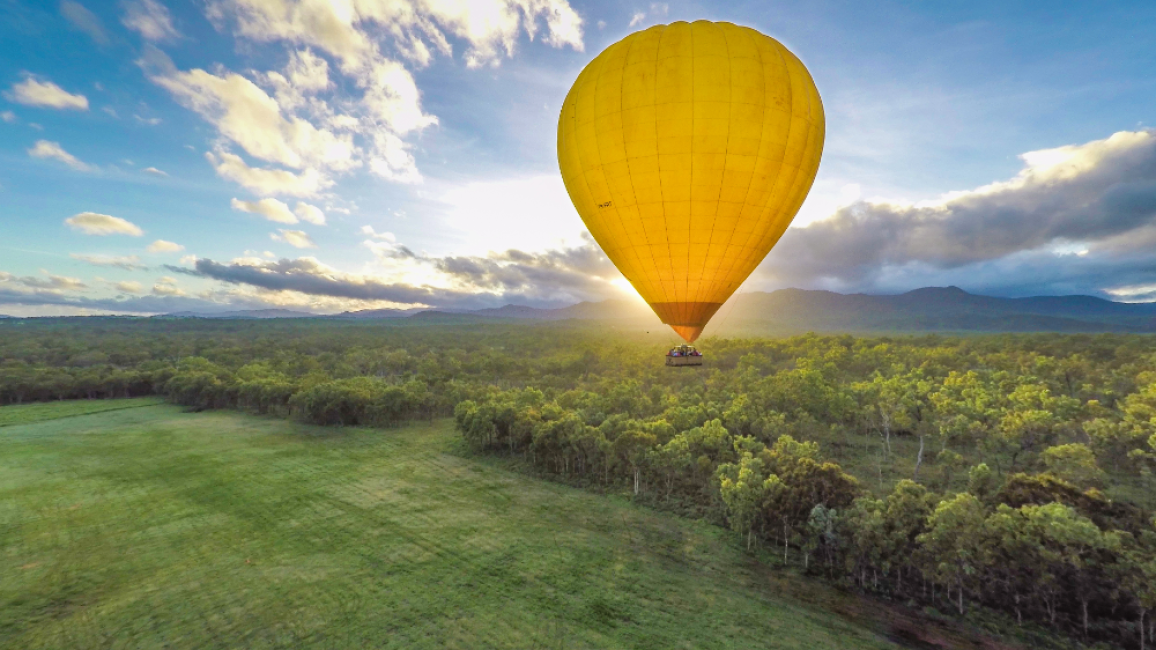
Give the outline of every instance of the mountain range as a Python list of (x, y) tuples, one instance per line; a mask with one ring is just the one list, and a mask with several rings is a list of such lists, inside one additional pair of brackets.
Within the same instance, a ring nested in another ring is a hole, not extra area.
[[(1156, 332), (1156, 303), (1121, 303), (1090, 296), (1049, 296), (1006, 298), (971, 294), (957, 287), (929, 287), (895, 295), (842, 294), (819, 290), (784, 289), (772, 292), (738, 293), (715, 316), (705, 334), (736, 334), (823, 332)], [(239, 318), (329, 318), (354, 319), (407, 318), (463, 320), (618, 321), (620, 325), (658, 326), (657, 319), (644, 304), (626, 300), (609, 300), (601, 302), (584, 302), (562, 308), (544, 309), (512, 304), (497, 308), (474, 310), (367, 310), (324, 316), (282, 309), (241, 311), (207, 314), (183, 312), (166, 315), (170, 317)]]

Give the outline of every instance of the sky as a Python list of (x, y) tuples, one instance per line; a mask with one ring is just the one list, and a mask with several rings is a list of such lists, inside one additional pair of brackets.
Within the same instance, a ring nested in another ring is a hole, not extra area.
[(741, 291), (790, 287), (893, 294), (920, 287), (955, 285), (972, 292), (1003, 296), (1088, 294), (1123, 301), (1156, 301), (1156, 2), (911, 1), (589, 2), (574, 0), (0, 0), (0, 315), (145, 314), (279, 308), (318, 313), (387, 308), (475, 309), (512, 303), (546, 307), (636, 296), (590, 238), (567, 196), (556, 165), (556, 128), (562, 101), (581, 69), (600, 52), (633, 31), (678, 20), (723, 20), (750, 26), (779, 40), (804, 61), (823, 95), (828, 135), (816, 183), (794, 223)]

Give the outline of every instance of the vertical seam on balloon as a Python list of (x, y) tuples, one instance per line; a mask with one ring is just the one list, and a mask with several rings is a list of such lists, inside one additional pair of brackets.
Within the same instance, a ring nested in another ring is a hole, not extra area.
[[(814, 128), (808, 128), (802, 149), (803, 152), (798, 163), (792, 166), (794, 170), (791, 179), (790, 187), (794, 190), (802, 171), (801, 167), (803, 162), (814, 132)], [(813, 120), (811, 120), (811, 101), (810, 92), (806, 92), (806, 98), (808, 113), (808, 122), (813, 125)], [(789, 191), (788, 197), (791, 201), (785, 205), (789, 208), (791, 206), (799, 192), (795, 191)], [(793, 71), (790, 77), (792, 84), (792, 112), (793, 110), (794, 88), (794, 81), (798, 75), (797, 71)], [(806, 81), (813, 83), (801, 62), (797, 60), (799, 69), (808, 75)], [(789, 226), (789, 221), (772, 243), (772, 247), (778, 240)], [(794, 119), (792, 119), (788, 132), (788, 145), (790, 142), (789, 137), (794, 125)], [(802, 200), (791, 215), (791, 222), (801, 206)], [(764, 233), (763, 238), (768, 237), (771, 230), (769, 229)], [(805, 82), (804, 87), (809, 86)], [(784, 163), (787, 162), (784, 155)], [(805, 193), (802, 198), (805, 200)]]
[[(593, 118), (594, 150), (598, 158), (599, 166), (608, 195), (607, 200), (611, 200), (613, 196), (606, 170), (606, 164), (600, 144), (598, 121), (599, 92), (603, 78), (607, 69), (607, 60), (603, 60), (600, 64), (593, 88), (595, 108)], [(619, 217), (617, 221), (619, 228), (622, 228), (622, 221)], [(611, 44), (610, 49), (614, 48), (619, 43)], [(600, 199), (595, 199), (596, 207)], [(617, 208), (613, 206), (617, 216)], [(601, 211), (598, 217), (602, 218)], [(631, 263), (631, 267), (636, 266)]]
[[(735, 257), (730, 268), (733, 270), (734, 266), (749, 255), (753, 235), (756, 233), (753, 229), (747, 236), (742, 245), (743, 250), (748, 251), (741, 255)], [(766, 100), (767, 84), (765, 66), (763, 69), (764, 85), (764, 99), (763, 103), (764, 107), (764, 122), (761, 126), (761, 133), (765, 132), (765, 121), (767, 112), (766, 107)], [(779, 55), (780, 61), (783, 65), (783, 70), (786, 71), (788, 78), (788, 89), (789, 87), (789, 72), (787, 69), (785, 61), (783, 61), (780, 49), (777, 46), (774, 51)], [(756, 51), (758, 51), (761, 65), (766, 62), (762, 59), (762, 50), (755, 42)], [(762, 210), (755, 221), (756, 225), (761, 221), (762, 214), (766, 210)], [(787, 140), (789, 143), (790, 125), (788, 122), (788, 135)], [(784, 155), (785, 157), (786, 144), (784, 142)], [(759, 157), (756, 153), (756, 165)], [(746, 197), (744, 197), (744, 207), (746, 204)], [(760, 138), (760, 150), (761, 148), (761, 136)], [(752, 184), (753, 182), (753, 172), (752, 174)], [(737, 284), (735, 290), (739, 287)], [(753, 35), (751, 40), (754, 41)], [(750, 270), (753, 272), (754, 268)], [(778, 45), (777, 41), (774, 42)], [(773, 190), (773, 184), (771, 189)]]
[[(655, 59), (655, 137), (659, 171), (659, 181), (658, 185), (661, 198), (660, 202), (663, 216), (663, 227), (667, 248), (667, 262), (669, 273), (669, 281), (672, 288), (675, 281), (675, 276), (673, 262), (673, 254), (670, 233), (670, 224), (666, 208), (666, 199), (663, 187), (662, 162), (663, 158), (659, 149), (658, 110), (658, 99), (657, 86), (659, 74), (659, 63), (662, 50), (662, 42), (671, 25), (667, 25), (663, 29), (659, 41)], [(663, 294), (667, 302), (674, 302), (676, 294), (668, 291), (667, 282), (662, 282)]]
[[(712, 220), (711, 233), (706, 242), (707, 249), (703, 259), (703, 264), (700, 270), (698, 283), (699, 288), (695, 295), (695, 302), (703, 302), (703, 283), (713, 237), (718, 221), (719, 205), (722, 195), (723, 185), (726, 175), (726, 161), (729, 155), (729, 139), (731, 131), (731, 120), (728, 114), (727, 124), (728, 128), (727, 143), (724, 152), (723, 182), (720, 186), (715, 202), (715, 213)], [(722, 36), (726, 53), (728, 70), (728, 112), (733, 102), (733, 71), (730, 63), (729, 44), (726, 37), (726, 31), (716, 23), (712, 23)]]
[(691, 229), (693, 206), (693, 199), (695, 156), (695, 84), (695, 42), (694, 23), (690, 23), (690, 95), (691, 117), (690, 144), (691, 142), (690, 162), (691, 166), (690, 175), (689, 197), (687, 201), (688, 218), (686, 271), (683, 291), (683, 295), (689, 295), (690, 254), (691, 250)]
[[(818, 163), (816, 161), (815, 170), (816, 174), (812, 175), (805, 190), (797, 186), (801, 174), (805, 176), (807, 170), (803, 170), (803, 164), (806, 160), (806, 152), (811, 150), (810, 144), (816, 135), (813, 95), (817, 96), (817, 89), (807, 70), (800, 62), (800, 67), (809, 84), (803, 84), (808, 87), (807, 97), (808, 113), (808, 118), (811, 125), (807, 132), (807, 137), (803, 147), (804, 153), (804, 158), (800, 160), (800, 165), (796, 166), (795, 176), (792, 185), (796, 187), (791, 197), (791, 205), (797, 201), (799, 206), (795, 207), (795, 215), (804, 201), (817, 174)], [(784, 228), (775, 239), (776, 244), (787, 228)], [(812, 87), (815, 92), (810, 92)]]
[[(761, 105), (762, 109), (763, 117), (760, 121), (760, 131), (759, 140), (761, 149), (761, 143), (765, 129), (766, 105), (765, 95), (766, 93), (766, 75), (761, 51), (754, 37), (747, 29), (743, 29), (742, 32), (750, 39), (752, 46), (758, 57), (760, 65), (760, 72), (763, 82), (763, 101)], [(752, 170), (747, 189), (743, 195), (743, 207), (746, 206), (751, 186), (753, 185), (754, 173)], [(730, 259), (730, 265), (727, 267), (728, 273), (734, 269), (740, 258), (736, 255)], [(734, 292), (746, 281), (746, 277), (736, 285)], [(757, 166), (758, 151), (755, 156)]]
[[(638, 208), (638, 201), (630, 166), (630, 158), (626, 150), (626, 143), (624, 123), (622, 117), (624, 108), (623, 93), (625, 86), (626, 69), (629, 62), (629, 56), (640, 37), (640, 33), (636, 33), (627, 37), (629, 44), (623, 59), (618, 99), (618, 107), (619, 121), (621, 129), (624, 159), (635, 211), (649, 251), (650, 243), (649, 233), (641, 219), (641, 214)], [(652, 285), (651, 281), (647, 279), (645, 284)], [(637, 245), (634, 249), (637, 253)], [(602, 151), (599, 149), (600, 157)], [(615, 212), (618, 213), (618, 207)]]
[[(789, 94), (790, 104), (789, 117), (786, 140), (784, 144), (784, 150), (782, 163), (780, 165), (780, 177), (787, 162), (786, 156), (789, 149), (791, 135), (793, 134), (795, 123), (793, 112), (795, 92), (793, 78), (793, 73), (783, 53), (785, 48), (776, 41), (776, 50), (787, 76), (787, 87)], [(757, 240), (756, 238), (756, 243), (762, 239), (770, 229), (766, 228)], [(768, 198), (775, 198), (773, 194)], [(748, 237), (748, 244), (752, 238)], [(772, 185), (772, 192), (775, 190)]]

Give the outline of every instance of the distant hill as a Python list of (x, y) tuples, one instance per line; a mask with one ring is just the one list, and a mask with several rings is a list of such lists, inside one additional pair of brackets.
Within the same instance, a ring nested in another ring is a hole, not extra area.
[(348, 311), (328, 317), (332, 318), (363, 319), (386, 318), (405, 318), (427, 310), (419, 309), (408, 309), (404, 310), (394, 309), (379, 309), (375, 310)]
[[(1090, 296), (1045, 296), (1021, 298), (1004, 298), (971, 294), (957, 287), (929, 287), (895, 295), (842, 294), (819, 290), (785, 289), (772, 292), (748, 292), (734, 296), (715, 316), (705, 334), (742, 335), (813, 332), (1069, 332), (1156, 332), (1156, 303), (1119, 303)], [(643, 304), (626, 300), (609, 300), (600, 302), (583, 302), (561, 308), (545, 309), (513, 304), (481, 310), (403, 309), (364, 310), (324, 316), (279, 309), (209, 313), (177, 312), (167, 317), (227, 318), (256, 319), (265, 318), (418, 319), (430, 322), (459, 322), (477, 320), (561, 321), (566, 320), (612, 321), (631, 326), (658, 327), (657, 317)]]
[(470, 313), (489, 318), (506, 318), (548, 320), (584, 319), (593, 320), (653, 317), (652, 313), (643, 305), (625, 300), (608, 300), (600, 302), (583, 302), (562, 308), (550, 309), (542, 309), (519, 305), (507, 305), (500, 308), (477, 310)]
[(1021, 298), (1003, 298), (971, 294), (957, 287), (924, 288), (897, 295), (838, 294), (833, 292), (792, 289), (739, 295), (714, 318), (726, 329), (840, 332), (892, 331), (901, 332), (951, 331), (1014, 332), (1156, 332), (1156, 304), (1118, 303), (1090, 296), (1048, 296)]
[(221, 319), (262, 319), (285, 318), (316, 318), (317, 314), (281, 309), (264, 309), (262, 310), (247, 310), (220, 312), (199, 312), (185, 311), (166, 314), (161, 317), (174, 318), (198, 318)]

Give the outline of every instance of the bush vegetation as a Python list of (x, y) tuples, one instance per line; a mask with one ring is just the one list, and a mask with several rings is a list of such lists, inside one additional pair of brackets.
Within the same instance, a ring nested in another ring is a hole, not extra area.
[(452, 415), (462, 436), (476, 451), (520, 458), (537, 472), (596, 489), (626, 491), (642, 502), (731, 527), (749, 548), (764, 546), (803, 570), (880, 596), (962, 613), (977, 605), (1078, 637), (1140, 647), (1152, 644), (1156, 589), (1156, 523), (1151, 475), (1156, 466), (1156, 350), (1150, 337), (1129, 335), (1007, 335), (964, 338), (815, 336), (707, 341), (708, 366), (698, 370), (664, 368), (655, 339), (571, 324), (295, 321), (274, 323), (91, 319), (82, 326), (70, 320), (0, 326), (0, 402), (158, 394), (193, 408), (233, 408), (332, 425), (385, 425)]

